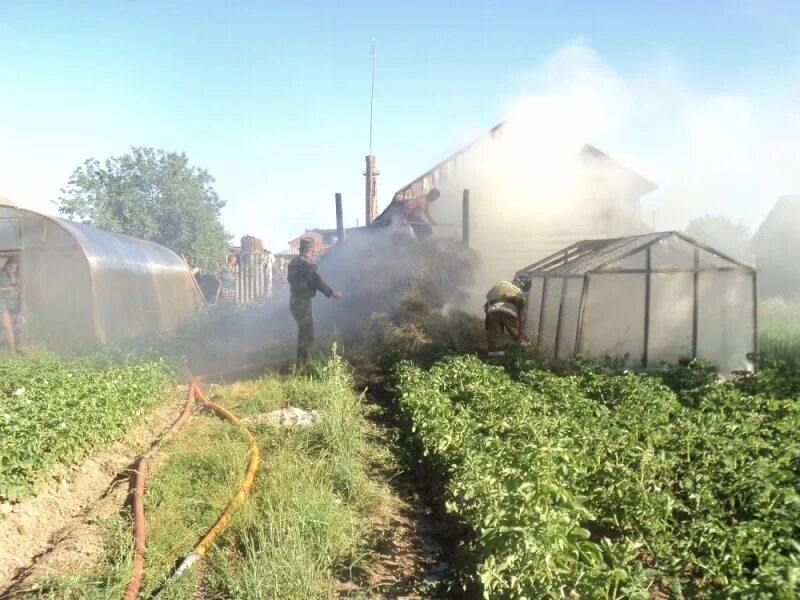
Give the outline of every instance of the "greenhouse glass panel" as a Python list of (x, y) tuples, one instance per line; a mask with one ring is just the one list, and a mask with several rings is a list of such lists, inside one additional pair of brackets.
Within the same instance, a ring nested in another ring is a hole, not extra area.
[(540, 332), (540, 336), (538, 342), (538, 346), (541, 352), (551, 355), (554, 353), (559, 311), (561, 301), (562, 289), (564, 280), (561, 278), (548, 278), (546, 289), (544, 295), (544, 305), (541, 317)]
[(644, 306), (646, 274), (598, 274), (590, 276), (586, 299), (586, 306), (582, 328), (583, 332), (580, 351), (581, 354), (598, 358), (608, 356), (624, 360), (624, 365), (640, 367), (644, 350), (644, 329), (645, 311)]
[(709, 252), (703, 249), (698, 249), (699, 257), (699, 265), (701, 269), (706, 268), (728, 268), (737, 267), (736, 263), (711, 252)]
[(727, 371), (752, 369), (752, 365), (747, 358), (748, 354), (754, 352), (754, 336), (755, 324), (753, 298), (753, 278), (751, 274), (742, 272), (731, 272), (723, 274), (728, 283), (721, 309), (723, 313), (723, 327), (724, 335), (722, 340), (724, 367)]
[(538, 335), (542, 294), (543, 288), (543, 278), (533, 278), (531, 284), (531, 288), (528, 294), (527, 301), (525, 325), (525, 332), (527, 339), (531, 340), (535, 342)]
[(752, 290), (753, 280), (750, 272), (730, 271), (701, 273), (699, 279), (698, 356), (712, 361), (723, 372), (752, 369), (752, 365), (746, 356), (754, 351), (754, 338), (753, 333), (755, 328), (754, 309)]
[[(517, 273), (547, 278), (544, 315), (537, 315), (533, 305), (530, 309), (531, 328), (537, 324), (542, 349), (551, 353), (555, 347), (559, 359), (577, 353), (595, 357), (611, 356), (632, 367), (657, 368), (661, 362), (674, 363), (691, 359), (698, 353), (709, 357), (725, 371), (747, 367), (740, 357), (753, 350), (753, 287), (754, 269), (698, 243), (678, 232), (670, 231), (620, 238), (580, 240), (527, 266)], [(584, 306), (580, 307), (581, 279), (589, 277)], [(572, 339), (573, 332), (580, 337), (575, 349)], [(532, 296), (538, 301), (540, 292), (537, 287)]]
[(575, 346), (580, 307), (581, 296), (584, 278), (570, 278), (566, 280), (566, 290), (564, 296), (564, 300), (561, 319), (561, 325), (559, 331), (558, 358), (565, 359), (571, 357), (575, 352)]
[(720, 309), (720, 300), (723, 296), (729, 273), (711, 271), (699, 273), (698, 278), (698, 337), (697, 356), (711, 361), (721, 369), (724, 359), (723, 340), (724, 334), (723, 330), (724, 324), (723, 315), (724, 311)]
[(656, 242), (651, 247), (651, 266), (653, 269), (672, 268), (694, 268), (694, 254), (695, 246), (673, 234)]
[(19, 213), (16, 207), (0, 205), (0, 250), (13, 250), (21, 248), (20, 235), (20, 222)]
[(653, 273), (651, 277), (651, 292), (648, 360), (648, 367), (655, 367), (662, 362), (677, 363), (680, 359), (692, 359), (692, 341), (694, 294), (694, 273)]
[(646, 250), (643, 250), (631, 255), (613, 262), (603, 267), (601, 271), (616, 270), (644, 270), (646, 267)]

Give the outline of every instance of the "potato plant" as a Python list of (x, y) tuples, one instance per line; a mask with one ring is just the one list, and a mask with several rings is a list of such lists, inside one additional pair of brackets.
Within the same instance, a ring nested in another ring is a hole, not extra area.
[(49, 353), (27, 358), (11, 358), (0, 362), (0, 499), (18, 500), (30, 495), (55, 463), (72, 463), (109, 442), (122, 437), (132, 423), (163, 397), (165, 386), (173, 379), (166, 364), (156, 361), (145, 361), (127, 365), (119, 365), (105, 357), (67, 359)]
[(412, 437), (429, 460), (428, 465), (443, 476), (446, 509), (471, 532), (460, 541), (464, 554), (473, 558), (456, 574), (456, 586), (481, 591), (486, 598), (795, 598), (800, 590), (800, 395), (773, 396), (761, 380), (748, 379), (745, 386), (723, 382), (702, 362), (661, 376), (609, 372), (585, 364), (561, 376), (524, 359), (504, 367), (488, 365), (469, 355), (444, 359), (428, 370), (403, 362), (394, 374), (400, 413)]

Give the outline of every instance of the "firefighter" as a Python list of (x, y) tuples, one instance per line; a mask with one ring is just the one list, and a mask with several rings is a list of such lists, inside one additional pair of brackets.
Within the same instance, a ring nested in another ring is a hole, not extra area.
[(312, 306), (312, 300), (317, 291), (321, 291), (326, 297), (339, 300), (344, 296), (341, 292), (333, 291), (319, 275), (317, 266), (312, 261), (315, 251), (315, 239), (310, 237), (300, 239), (300, 254), (289, 263), (287, 277), (290, 288), (290, 311), (298, 326), (297, 353), (297, 364), (301, 364), (307, 360), (309, 351), (313, 343), (314, 336)]
[(503, 348), (507, 342), (506, 335), (507, 332), (516, 343), (521, 342), (524, 325), (524, 318), (526, 299), (526, 294), (529, 290), (531, 283), (529, 278), (517, 276), (512, 282), (503, 280), (499, 282), (488, 291), (486, 297), (487, 301), (484, 306), (488, 353), (489, 358), (496, 358), (504, 356)]

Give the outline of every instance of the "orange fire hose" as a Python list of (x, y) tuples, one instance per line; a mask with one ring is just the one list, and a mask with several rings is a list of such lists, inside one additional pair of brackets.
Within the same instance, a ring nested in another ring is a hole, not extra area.
[(216, 522), (195, 547), (193, 551), (203, 557), (208, 548), (225, 527), (230, 520), (232, 512), (242, 503), (253, 484), (256, 472), (260, 462), (260, 453), (255, 438), (240, 422), (235, 416), (219, 405), (210, 402), (198, 387), (197, 393), (202, 404), (241, 428), (248, 440), (250, 449), (248, 466), (246, 471), (244, 480), (236, 494), (231, 500)]
[(196, 382), (192, 380), (188, 393), (186, 403), (181, 413), (164, 434), (150, 446), (147, 451), (139, 457), (135, 471), (135, 489), (132, 501), (132, 505), (134, 516), (134, 563), (132, 577), (127, 587), (123, 600), (136, 600), (140, 591), (144, 570), (144, 559), (146, 536), (143, 501), (144, 491), (147, 476), (146, 465), (146, 457), (150, 456), (158, 447), (161, 443), (176, 433), (185, 423), (189, 417), (195, 400)]
[[(260, 461), (260, 453), (255, 438), (240, 422), (236, 417), (224, 408), (208, 400), (200, 388), (200, 383), (209, 377), (192, 377), (186, 406), (178, 418), (157, 443), (152, 446), (139, 460), (136, 478), (136, 492), (133, 498), (135, 533), (134, 571), (123, 600), (136, 600), (140, 591), (144, 568), (145, 532), (143, 501), (146, 462), (144, 457), (154, 451), (162, 441), (175, 433), (187, 421), (194, 401), (210, 409), (233, 424), (241, 428), (249, 443), (249, 458), (244, 480), (237, 492), (229, 502), (222, 514), (189, 554), (185, 555), (168, 579), (151, 598), (155, 599), (161, 597), (168, 587), (173, 583), (198, 560), (205, 555), (208, 549), (230, 521), (233, 511), (243, 503), (253, 484)], [(213, 375), (218, 377), (254, 368), (260, 365), (247, 365), (224, 373)]]
[(133, 500), (135, 535), (134, 559), (133, 574), (124, 596), (124, 600), (136, 600), (139, 592), (144, 571), (144, 556), (146, 532), (145, 528), (144, 509), (142, 501), (146, 476), (147, 463), (145, 457), (140, 457), (137, 462), (135, 485), (135, 490)]

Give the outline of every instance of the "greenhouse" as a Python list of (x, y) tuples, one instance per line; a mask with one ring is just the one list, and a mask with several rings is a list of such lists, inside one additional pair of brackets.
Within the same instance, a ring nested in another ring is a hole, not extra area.
[(40, 344), (57, 349), (70, 349), (98, 342), (114, 342), (173, 330), (192, 314), (202, 295), (184, 259), (163, 246), (128, 236), (109, 232), (87, 225), (18, 208), (5, 199), (0, 199), (0, 269), (10, 256), (18, 257), (19, 336), (25, 343)]
[(757, 343), (756, 270), (678, 232), (670, 231), (622, 238), (580, 241), (519, 271), (516, 275), (527, 275), (532, 280), (524, 326), (528, 339), (534, 342), (544, 356), (562, 360), (578, 354), (598, 358), (611, 357), (626, 367), (652, 369), (664, 363), (685, 362), (697, 357), (709, 359), (723, 372), (751, 369), (748, 355), (755, 352)]

